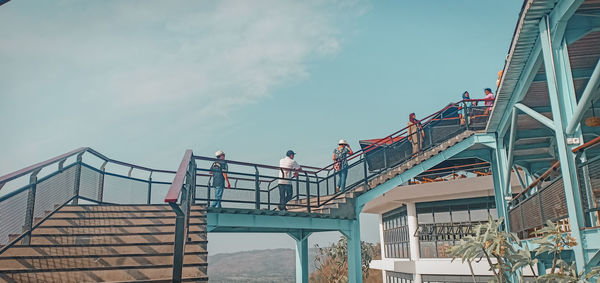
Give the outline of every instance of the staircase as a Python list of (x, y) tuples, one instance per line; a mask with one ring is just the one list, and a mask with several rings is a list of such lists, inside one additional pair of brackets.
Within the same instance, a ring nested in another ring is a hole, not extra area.
[[(389, 168), (370, 178), (366, 187), (363, 182), (353, 187), (347, 187), (346, 192), (338, 195), (322, 196), (319, 203), (316, 198), (311, 198), (311, 212), (327, 214), (338, 217), (353, 219), (354, 217), (355, 198), (367, 191), (378, 186), (403, 173), (407, 170), (421, 163), (464, 140), (477, 132), (467, 130), (447, 140), (436, 146), (421, 152), (417, 155), (396, 165)], [(292, 200), (288, 203), (295, 205), (301, 205), (306, 206), (306, 199)], [(307, 212), (306, 207), (296, 207), (288, 210), (292, 212)], [(319, 207), (313, 207), (328, 201), (328, 203)]]
[[(168, 205), (67, 205), (58, 210), (32, 231), (30, 245), (15, 244), (0, 254), (0, 282), (132, 282), (136, 281), (153, 282), (171, 282), (173, 259), (175, 220), (175, 214)], [(189, 232), (184, 256), (183, 281), (208, 281), (207, 266), (206, 211), (204, 207), (194, 205), (191, 209)]]

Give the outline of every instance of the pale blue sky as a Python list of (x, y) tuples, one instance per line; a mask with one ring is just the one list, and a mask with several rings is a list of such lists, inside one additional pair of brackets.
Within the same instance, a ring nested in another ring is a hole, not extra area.
[[(189, 148), (199, 155), (210, 155), (219, 148), (226, 151), (230, 159), (275, 164), (287, 149), (295, 149), (300, 164), (323, 165), (328, 162), (337, 140), (345, 137), (356, 150), (358, 140), (384, 136), (404, 126), (410, 111), (422, 117), (460, 98), (463, 90), (469, 90), (473, 98), (483, 97), (483, 88), (495, 86), (496, 74), (503, 66), (522, 1), (243, 1), (48, 1), (14, 0), (0, 7), (0, 114), (2, 138), (0, 146), (0, 175), (10, 172), (81, 146), (89, 146), (113, 158), (156, 168), (176, 168), (185, 149)], [(292, 241), (283, 235), (219, 235), (209, 237), (211, 253), (272, 247), (293, 247)], [(362, 224), (365, 240), (378, 241), (376, 219), (368, 216)], [(312, 242), (330, 241), (338, 235), (315, 235)]]

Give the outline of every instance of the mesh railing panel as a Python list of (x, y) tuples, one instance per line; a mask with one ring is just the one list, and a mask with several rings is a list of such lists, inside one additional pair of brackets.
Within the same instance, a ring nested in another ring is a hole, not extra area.
[(0, 202), (0, 223), (3, 225), (0, 225), (0, 246), (5, 245), (9, 240), (9, 235), (20, 234), (23, 232), (23, 226), (25, 222), (29, 189), (26, 189)]
[(162, 184), (152, 183), (151, 190), (151, 195), (150, 202), (153, 204), (164, 204), (164, 200), (167, 193), (170, 187), (170, 184)]
[(110, 203), (144, 204), (147, 202), (148, 182), (146, 181), (142, 181), (119, 176), (115, 176), (106, 174), (104, 178), (103, 201)]
[(586, 211), (598, 210), (600, 202), (600, 158), (596, 157), (595, 158), (589, 159), (589, 161), (580, 165), (578, 169), (578, 178), (580, 186), (582, 202)]
[[(567, 207), (563, 185), (563, 179), (561, 178), (552, 183), (547, 187), (540, 191), (541, 197), (541, 202), (543, 210), (543, 219), (542, 223), (544, 223), (548, 220), (556, 220), (568, 216)], [(525, 218), (529, 216), (524, 215)]]
[(80, 187), (79, 192), (80, 196), (95, 200), (98, 200), (98, 196), (100, 181), (101, 173), (98, 172), (85, 166), (81, 167), (80, 183)]
[(539, 226), (543, 223), (542, 218), (539, 200), (539, 195), (535, 195), (528, 199), (521, 204), (521, 206), (523, 217), (523, 223), (521, 229), (527, 230), (528, 229), (534, 228)]
[[(52, 211), (59, 206), (63, 204), (72, 197), (74, 196), (75, 180), (77, 170), (77, 166), (72, 166), (63, 170), (63, 171), (44, 180), (38, 183), (36, 187), (36, 193), (34, 211), (34, 218), (44, 217), (48, 213)], [(34, 224), (37, 223), (34, 219)]]
[(513, 232), (518, 232), (523, 231), (522, 222), (521, 208), (520, 207), (516, 207), (509, 211), (510, 231)]

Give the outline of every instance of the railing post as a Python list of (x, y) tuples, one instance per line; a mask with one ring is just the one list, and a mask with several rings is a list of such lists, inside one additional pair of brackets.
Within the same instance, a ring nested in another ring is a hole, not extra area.
[(317, 190), (317, 206), (321, 205), (320, 204), (320, 183), (319, 178), (317, 174), (318, 173), (314, 173), (315, 175)]
[(368, 178), (367, 165), (365, 156), (364, 155), (360, 157), (362, 158), (361, 159), (363, 164), (364, 182), (365, 190), (364, 188), (365, 193), (369, 188), (368, 183)]
[(97, 199), (99, 202), (103, 202), (104, 181), (105, 175), (105, 168), (108, 161), (104, 161), (100, 168), (101, 173), (100, 174), (99, 179), (98, 190)]
[(73, 200), (73, 205), (77, 205), (78, 203), (78, 199), (79, 195), (80, 185), (82, 161), (82, 156), (85, 151), (83, 151), (77, 155), (77, 161), (75, 177), (74, 188), (74, 194), (75, 198)]
[(255, 209), (260, 209), (260, 188), (259, 175), (259, 171), (257, 166), (255, 166)]
[(152, 172), (151, 170), (148, 181), (147, 196), (147, 204), (150, 204), (151, 202), (152, 183)]
[(174, 282), (181, 282), (182, 277), (183, 259), (185, 235), (185, 215), (176, 202), (170, 203), (169, 204), (176, 213), (175, 233), (174, 246), (174, 254), (173, 263), (172, 280)]
[(307, 212), (310, 213), (311, 211), (310, 194), (310, 180), (308, 175), (309, 174), (305, 172), (306, 182), (306, 196), (307, 208)]
[(300, 200), (299, 199), (299, 175), (296, 175), (296, 201)]
[(36, 193), (37, 181), (38, 181), (37, 176), (41, 169), (37, 169), (31, 173), (30, 177), (30, 181), (29, 183), (30, 187), (28, 193), (26, 213), (24, 226), (22, 228), (23, 232), (28, 234), (23, 237), (22, 241), (22, 245), (30, 245), (30, 232), (32, 228), (33, 224)]

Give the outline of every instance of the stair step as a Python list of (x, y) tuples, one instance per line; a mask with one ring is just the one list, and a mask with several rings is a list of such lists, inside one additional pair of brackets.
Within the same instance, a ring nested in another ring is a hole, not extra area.
[[(94, 270), (79, 270), (57, 271), (17, 273), (5, 273), (0, 276), (0, 282), (74, 282), (104, 282), (109, 281), (114, 282), (141, 281), (152, 280), (152, 282), (171, 282), (172, 268), (163, 266), (149, 266), (145, 268), (114, 269)], [(208, 278), (206, 272), (196, 266), (184, 266), (182, 273), (182, 277), (195, 281), (202, 281), (207, 282)]]
[[(0, 258), (0, 272), (33, 271), (39, 272), (46, 271), (52, 271), (58, 269), (87, 269), (102, 268), (124, 266), (132, 267), (152, 265), (163, 265), (169, 266), (173, 264), (173, 254), (154, 254), (152, 255), (139, 255), (133, 256), (129, 255), (103, 256), (75, 256), (67, 257), (63, 256), (55, 257), (8, 257)], [(207, 265), (207, 253), (197, 253), (193, 254), (186, 254), (184, 257), (184, 264)]]
[[(33, 245), (94, 245), (121, 244), (125, 243), (129, 244), (144, 243), (154, 243), (173, 242), (174, 238), (174, 233), (141, 233), (139, 234), (127, 234), (123, 235), (113, 234), (101, 234), (97, 235), (93, 234), (57, 235), (49, 234), (40, 234), (32, 235), (30, 244)], [(205, 232), (194, 232), (187, 235), (193, 241), (205, 241), (207, 238)]]
[[(39, 227), (32, 232), (32, 235), (45, 234), (63, 235), (76, 234), (121, 234), (144, 233), (158, 233), (169, 232), (174, 233), (175, 229), (175, 225), (148, 225), (144, 226), (122, 226), (86, 227), (77, 226), (73, 227), (70, 226), (66, 227)], [(189, 230), (191, 232), (205, 231), (205, 225), (200, 225), (190, 225)]]
[[(63, 218), (57, 218), (51, 217), (42, 223), (39, 227), (58, 226), (113, 226), (117, 225), (128, 226), (137, 226), (153, 224), (175, 224), (176, 220), (175, 218), (140, 218), (120, 219), (116, 218), (110, 219), (105, 219), (101, 218), (97, 219)], [(189, 219), (191, 224), (205, 224), (206, 221), (205, 217), (192, 217)]]
[[(17, 245), (10, 248), (0, 255), (0, 258), (6, 257), (27, 256), (99, 256), (122, 255), (131, 255), (163, 253), (173, 253), (173, 242), (169, 243), (149, 244), (126, 244), (106, 246), (85, 246), (81, 245), (77, 246), (62, 246), (48, 245), (26, 246)], [(185, 248), (186, 253), (190, 253), (207, 252), (207, 247), (206, 242), (187, 242)]]
[[(134, 211), (118, 211), (114, 212), (102, 211), (57, 211), (51, 218), (55, 219), (66, 218), (89, 218), (93, 219), (100, 218), (105, 218), (109, 219), (116, 218), (163, 218), (176, 217), (175, 212), (171, 211), (142, 211), (138, 212)], [(203, 217), (206, 215), (205, 211), (191, 211), (190, 216), (193, 217)]]
[[(67, 205), (62, 207), (59, 211), (84, 211), (88, 212), (99, 211), (174, 211), (169, 205), (160, 205), (152, 204), (150, 205)], [(207, 207), (199, 205), (192, 205), (191, 210), (205, 211)]]

